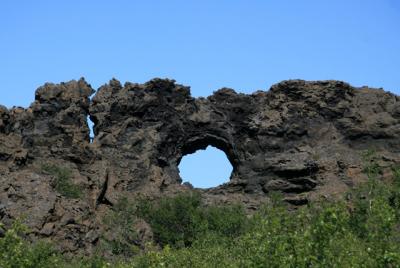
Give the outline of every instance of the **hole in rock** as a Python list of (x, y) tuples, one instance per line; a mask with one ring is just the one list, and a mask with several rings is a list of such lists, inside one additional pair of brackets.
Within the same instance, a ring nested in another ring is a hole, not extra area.
[(197, 150), (196, 153), (184, 155), (178, 167), (183, 183), (188, 182), (195, 188), (209, 188), (218, 186), (229, 181), (233, 168), (225, 153), (223, 151), (209, 145), (205, 150)]
[(90, 132), (89, 136), (90, 142), (93, 142), (94, 136), (94, 128), (93, 130), (94, 125), (93, 121), (91, 121), (89, 114), (87, 117), (87, 121)]

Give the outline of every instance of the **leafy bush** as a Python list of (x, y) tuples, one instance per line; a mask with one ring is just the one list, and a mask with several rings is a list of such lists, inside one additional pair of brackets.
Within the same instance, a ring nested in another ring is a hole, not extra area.
[(351, 222), (351, 212), (345, 203), (329, 203), (306, 207), (293, 212), (287, 211), (284, 207), (266, 206), (261, 213), (251, 218), (252, 227), (242, 235), (235, 238), (219, 236), (205, 236), (196, 240), (191, 247), (176, 249), (165, 247), (162, 251), (150, 252), (134, 259), (129, 267), (157, 267), (161, 266), (170, 267), (400, 267), (400, 248), (398, 231), (394, 227), (391, 217), (392, 210), (386, 210), (387, 206), (380, 203), (375, 204), (374, 213), (381, 209), (385, 210), (376, 215), (367, 214), (368, 230), (364, 237), (360, 237), (356, 227)]
[(203, 216), (200, 208), (201, 202), (201, 197), (197, 194), (192, 193), (190, 194), (182, 194), (172, 198), (163, 198), (157, 203), (142, 200), (139, 206), (139, 215), (145, 219), (151, 226), (157, 242), (164, 246), (168, 244), (177, 247), (190, 246), (195, 241), (199, 234), (203, 233), (206, 227), (206, 223)]
[(80, 198), (82, 194), (81, 190), (78, 185), (73, 184), (71, 180), (71, 178), (72, 174), (70, 169), (53, 165), (47, 165), (47, 164), (42, 166), (42, 170), (53, 176), (54, 176), (55, 180), (54, 182), (54, 186), (55, 190), (64, 196), (68, 198)]
[(224, 236), (233, 238), (243, 234), (246, 230), (248, 224), (248, 220), (243, 206), (236, 205), (226, 206), (211, 206), (204, 208), (202, 213), (207, 226), (206, 232), (214, 233), (220, 236)]
[(248, 222), (244, 208), (238, 205), (232, 206), (211, 206), (207, 207), (202, 204), (200, 194), (194, 193), (185, 194), (180, 194), (174, 197), (169, 197), (163, 198), (156, 203), (143, 200), (139, 206), (139, 215), (147, 220), (151, 226), (155, 236), (156, 241), (163, 246), (168, 245), (178, 248), (190, 246), (201, 237), (211, 234), (221, 236), (235, 237), (243, 233)]
[(56, 251), (52, 249), (50, 245), (43, 243), (29, 244), (24, 238), (25, 233), (29, 230), (18, 220), (13, 223), (11, 228), (6, 231), (4, 237), (0, 239), (0, 267), (5, 268), (29, 268), (44, 267), (42, 268), (51, 267), (60, 267), (60, 258)]
[[(285, 204), (281, 202), (276, 198), (270, 203), (261, 208), (255, 215), (251, 217), (244, 232), (236, 236), (225, 236), (220, 233), (198, 237), (189, 247), (175, 249), (167, 247), (158, 252), (150, 252), (134, 259), (129, 267), (156, 267), (160, 266), (171, 267), (400, 267), (400, 219), (399, 215), (400, 175), (400, 168), (393, 168), (393, 184), (384, 183), (378, 178), (381, 173), (380, 168), (373, 159), (373, 154), (369, 154), (369, 162), (365, 168), (369, 181), (349, 193), (350, 200), (333, 202), (327, 201), (312, 204), (293, 211), (288, 210)], [(205, 220), (209, 225), (219, 213), (212, 213), (211, 219)]]
[(134, 255), (138, 250), (137, 245), (136, 247), (137, 234), (134, 228), (134, 224), (136, 223), (136, 206), (132, 203), (125, 197), (119, 199), (117, 203), (113, 207), (112, 211), (104, 218), (104, 224), (108, 227), (109, 231), (108, 236), (104, 236), (102, 241), (104, 242), (103, 245), (115, 255), (122, 255), (126, 257), (130, 257)]
[(393, 208), (395, 210), (396, 214), (397, 221), (400, 221), (400, 167), (394, 167), (392, 168), (393, 174), (393, 181), (391, 189), (391, 195), (389, 199), (390, 203), (390, 204)]
[(377, 155), (375, 150), (371, 149), (364, 151), (361, 156), (364, 166), (363, 170), (366, 175), (371, 179), (371, 178), (376, 179), (382, 171), (381, 167), (379, 165), (376, 160), (377, 160)]

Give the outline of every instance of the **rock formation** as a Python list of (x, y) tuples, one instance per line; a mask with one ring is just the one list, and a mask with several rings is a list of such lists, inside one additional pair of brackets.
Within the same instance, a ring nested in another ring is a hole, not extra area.
[[(400, 97), (380, 89), (356, 88), (340, 81), (324, 81), (310, 82), (299, 80), (284, 81), (271, 87), (270, 91), (258, 91), (248, 96), (225, 87), (206, 98), (192, 98), (188, 87), (176, 84), (174, 80), (154, 79), (144, 84), (127, 83), (123, 86), (115, 78), (100, 88), (91, 101), (94, 90), (82, 79), (59, 84), (45, 84), (36, 91), (35, 100), (28, 109), (0, 107), (0, 221), (8, 225), (15, 218), (24, 217), (32, 231), (31, 239), (44, 238), (59, 243), (66, 252), (84, 251), (91, 253), (102, 232), (102, 217), (120, 197), (125, 196), (133, 199), (138, 196), (157, 197), (190, 190), (190, 185), (181, 184), (178, 165), (183, 156), (212, 145), (224, 151), (233, 167), (230, 182), (214, 188), (200, 190), (207, 203), (243, 203), (249, 211), (266, 202), (271, 191), (283, 192), (286, 201), (294, 205), (301, 205), (321, 197), (328, 198), (342, 193), (366, 177), (362, 173), (362, 152), (369, 149), (379, 151), (379, 164), (385, 168), (400, 163)], [(49, 165), (67, 170), (71, 181), (82, 193), (79, 198), (68, 197), (57, 191), (56, 175), (43, 168)], [(88, 115), (94, 123), (94, 138), (91, 143), (87, 121)]]

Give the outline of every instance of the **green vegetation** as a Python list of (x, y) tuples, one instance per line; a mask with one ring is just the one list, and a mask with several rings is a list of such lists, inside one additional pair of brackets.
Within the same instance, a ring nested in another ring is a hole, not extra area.
[(139, 249), (137, 245), (137, 234), (134, 225), (137, 219), (136, 214), (136, 207), (126, 198), (121, 198), (114, 206), (112, 210), (104, 219), (105, 224), (109, 230), (108, 232), (104, 234), (101, 240), (102, 243), (101, 246), (104, 250), (109, 250), (112, 254), (127, 257), (132, 257), (136, 253), (138, 253)]
[(44, 243), (30, 244), (23, 238), (28, 229), (18, 220), (13, 223), (12, 228), (8, 229), (5, 233), (4, 237), (0, 238), (0, 267), (9, 268), (17, 268), (21, 267), (32, 268), (40, 267), (47, 268), (58, 267), (60, 259), (57, 252), (52, 249), (49, 245)]
[(195, 194), (191, 195), (179, 195), (174, 198), (162, 198), (157, 205), (148, 201), (142, 201), (138, 209), (138, 213), (142, 217), (151, 225), (154, 233), (156, 242), (163, 246), (170, 245), (176, 247), (181, 247), (190, 246), (205, 229), (205, 223), (200, 210), (201, 201), (200, 196)]
[[(341, 201), (321, 201), (293, 210), (288, 209), (287, 204), (280, 201), (279, 195), (275, 195), (273, 200), (257, 211), (254, 215), (247, 217), (241, 206), (205, 206), (197, 194), (184, 194), (156, 201), (142, 201), (134, 205), (126, 199), (121, 199), (105, 219), (106, 224), (114, 227), (114, 237), (105, 239), (114, 254), (120, 256), (109, 263), (101, 258), (68, 260), (44, 244), (30, 244), (24, 238), (24, 227), (17, 221), (0, 240), (0, 267), (186, 267), (389, 267), (400, 267), (400, 168), (393, 168), (393, 175), (391, 181), (382, 181), (382, 171), (377, 164), (373, 153), (368, 152), (364, 155), (366, 164), (365, 171), (369, 177), (369, 181), (346, 194), (346, 199)], [(133, 226), (137, 218), (144, 218), (152, 227), (156, 243), (161, 246), (139, 251), (135, 244), (136, 235)]]
[(189, 247), (196, 241), (210, 234), (222, 237), (235, 237), (243, 233), (246, 227), (248, 221), (243, 207), (239, 206), (217, 206), (205, 207), (201, 202), (201, 196), (196, 193), (191, 193), (187, 194), (182, 194), (175, 197), (168, 197), (162, 199), (156, 203), (147, 201), (140, 202), (138, 209), (138, 215), (146, 220), (151, 226), (155, 236), (155, 241), (162, 246), (168, 245), (177, 248)]
[(50, 165), (44, 164), (46, 165), (42, 165), (42, 171), (43, 171), (55, 177), (54, 186), (55, 190), (67, 198), (80, 198), (82, 194), (81, 190), (78, 185), (73, 184), (71, 180), (71, 178), (72, 174), (70, 169), (54, 165)]
[(400, 267), (400, 219), (399, 215), (400, 169), (394, 169), (393, 183), (389, 185), (373, 178), (350, 194), (350, 200), (333, 202), (325, 201), (306, 206), (290, 213), (285, 204), (276, 200), (265, 206), (249, 219), (246, 230), (243, 234), (233, 237), (219, 235), (207, 235), (194, 241), (191, 246), (172, 250), (169, 246), (158, 252), (150, 252), (138, 257), (133, 260), (133, 267), (247, 267)]

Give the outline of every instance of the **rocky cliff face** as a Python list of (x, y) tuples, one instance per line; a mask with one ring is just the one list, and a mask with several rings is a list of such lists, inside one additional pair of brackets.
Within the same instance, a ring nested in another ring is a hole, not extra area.
[[(327, 81), (310, 82), (299, 80), (284, 81), (271, 87), (267, 92), (259, 91), (249, 95), (237, 93), (233, 89), (223, 88), (206, 98), (192, 98), (188, 87), (177, 84), (172, 80), (154, 79), (144, 84), (127, 83), (123, 86), (115, 79), (99, 89), (91, 101), (90, 97), (95, 91), (82, 79), (60, 84), (45, 84), (36, 91), (35, 100), (29, 108), (6, 108), (0, 105), (0, 221), (9, 224), (14, 218), (23, 217), (32, 230), (32, 239), (43, 238), (57, 242), (63, 250), (68, 252), (93, 250), (103, 230), (102, 217), (121, 196), (132, 198), (139, 196), (157, 197), (191, 190), (190, 185), (182, 185), (178, 165), (183, 156), (212, 145), (225, 152), (233, 167), (230, 182), (215, 188), (200, 190), (207, 203), (241, 202), (250, 210), (267, 201), (270, 191), (282, 191), (288, 203), (301, 205), (321, 197), (328, 198), (344, 192), (355, 184), (363, 180), (361, 153), (369, 148), (378, 151), (380, 166), (387, 167), (400, 163), (400, 97), (379, 89), (355, 88), (343, 82)], [(67, 178), (79, 195), (69, 195), (62, 191), (63, 184), (60, 179)], [(90, 141), (87, 120), (88, 115), (94, 123), (95, 140)]]

